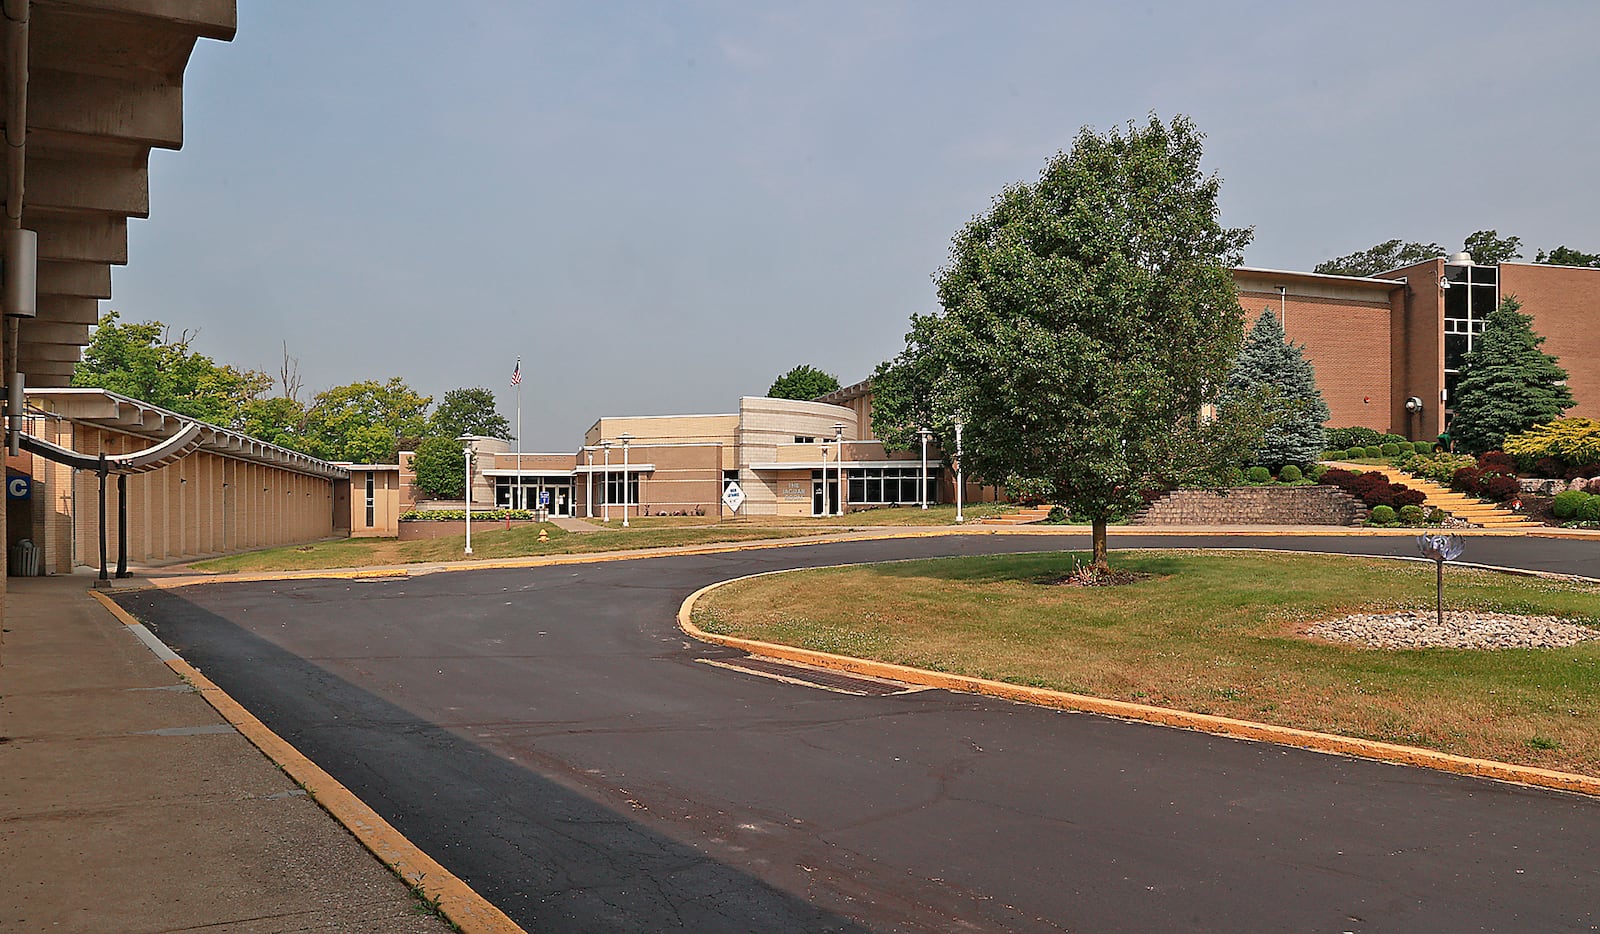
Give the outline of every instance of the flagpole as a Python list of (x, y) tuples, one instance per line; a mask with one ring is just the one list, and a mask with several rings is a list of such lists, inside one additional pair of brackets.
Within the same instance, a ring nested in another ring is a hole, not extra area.
[(521, 404), (520, 355), (518, 355), (515, 373), (519, 376), (516, 385), (516, 468), (517, 476), (515, 487), (517, 493), (513, 503), (513, 508), (526, 508), (526, 494), (521, 469)]

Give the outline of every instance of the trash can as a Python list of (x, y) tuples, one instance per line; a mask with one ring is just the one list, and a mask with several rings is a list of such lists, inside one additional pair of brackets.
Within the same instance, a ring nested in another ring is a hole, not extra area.
[(9, 575), (14, 576), (39, 576), (40, 558), (40, 552), (30, 540), (23, 539), (10, 549), (9, 562)]

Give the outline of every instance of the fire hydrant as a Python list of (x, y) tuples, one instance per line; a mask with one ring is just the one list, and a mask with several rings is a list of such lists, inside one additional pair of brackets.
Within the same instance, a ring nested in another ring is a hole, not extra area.
[(538, 543), (549, 543), (549, 538), (548, 531), (543, 527), (541, 526), (538, 537)]

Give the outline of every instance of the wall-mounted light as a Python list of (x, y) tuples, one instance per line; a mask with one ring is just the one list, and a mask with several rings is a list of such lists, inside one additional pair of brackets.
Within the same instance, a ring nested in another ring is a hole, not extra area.
[(1451, 288), (1451, 284), (1448, 280), (1445, 275), (1441, 275), (1439, 279), (1439, 285), (1442, 290), (1447, 290)]
[(1423, 408), (1423, 402), (1419, 397), (1413, 396), (1407, 399), (1405, 405), (1406, 410), (1411, 413), (1420, 413)]

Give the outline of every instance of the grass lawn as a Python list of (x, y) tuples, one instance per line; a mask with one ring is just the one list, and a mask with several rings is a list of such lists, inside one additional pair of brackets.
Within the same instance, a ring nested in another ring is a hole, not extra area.
[[(788, 537), (805, 534), (803, 530), (730, 524), (706, 527), (649, 526), (636, 521), (635, 528), (623, 530), (617, 520), (616, 528), (589, 533), (572, 533), (548, 524), (549, 542), (538, 543), (538, 526), (522, 526), (507, 530), (481, 531), (474, 528), (472, 560), (545, 555), (575, 554)], [(378, 566), (464, 560), (465, 533), (443, 538), (402, 542), (392, 538), (366, 539), (344, 539), (251, 552), (196, 562), (191, 567), (205, 572), (256, 572)]]
[[(539, 543), (537, 526), (521, 526), (508, 530), (474, 531), (472, 559), (592, 553), (648, 548), (799, 537), (852, 528), (934, 526), (954, 524), (954, 505), (929, 507), (896, 507), (861, 511), (841, 517), (758, 517), (725, 522), (712, 517), (630, 517), (630, 529), (622, 528), (619, 511), (608, 526), (599, 519), (591, 520), (598, 530), (593, 533), (572, 533), (548, 524), (549, 542)], [(204, 572), (259, 572), (377, 566), (464, 560), (465, 533), (445, 538), (405, 542), (394, 539), (346, 539), (264, 550), (195, 562), (190, 566)], [(1015, 509), (1004, 504), (984, 504), (964, 510), (969, 521)]]
[[(695, 622), (709, 631), (1016, 683), (1442, 750), (1453, 753), (1600, 775), (1600, 640), (1562, 649), (1480, 651), (1369, 649), (1313, 641), (1298, 635), (1311, 622), (1360, 611), (1433, 607), (1433, 566), (1358, 558), (1182, 552), (1124, 552), (1113, 555), (1113, 565), (1152, 576), (1130, 586), (1088, 589), (1047, 584), (1087, 556), (1058, 553), (947, 559), (782, 574), (733, 584), (709, 593), (694, 607)], [(1446, 573), (1446, 604), (1521, 613), (1554, 614), (1600, 626), (1600, 585), (1551, 581), (1452, 567)]]

